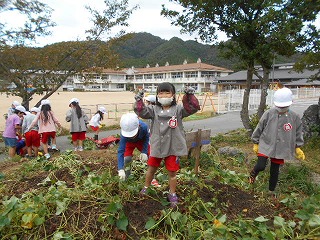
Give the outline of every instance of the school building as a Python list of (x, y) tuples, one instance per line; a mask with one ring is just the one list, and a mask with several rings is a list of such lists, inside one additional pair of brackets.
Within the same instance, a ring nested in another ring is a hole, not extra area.
[[(298, 72), (294, 70), (294, 63), (283, 63), (281, 64), (274, 64), (273, 68), (270, 71), (269, 77), (270, 85), (270, 89), (275, 88), (280, 84), (286, 86), (290, 88), (299, 87), (320, 87), (320, 81), (316, 80), (310, 81), (313, 76), (319, 71), (317, 70), (312, 71), (306, 69), (302, 72)], [(227, 76), (222, 77), (222, 76), (217, 79), (217, 89), (220, 91), (236, 89), (246, 89), (247, 70), (237, 72), (233, 73)], [(252, 89), (260, 89), (260, 81), (256, 75), (253, 75)], [(256, 69), (260, 76), (263, 76), (263, 71), (261, 67), (257, 66)]]
[(99, 69), (99, 72), (84, 72), (71, 77), (61, 86), (60, 90), (69, 91), (124, 91), (140, 89), (145, 89), (150, 92), (155, 92), (158, 84), (162, 82), (170, 82), (174, 84), (178, 93), (186, 86), (192, 86), (198, 92), (216, 91), (217, 78), (227, 76), (234, 71), (225, 68), (202, 63), (199, 58), (196, 63), (188, 63), (185, 61), (180, 65), (170, 65), (167, 63), (163, 66), (155, 65), (157, 66), (152, 67), (148, 65), (144, 68), (137, 68), (133, 67), (126, 69), (117, 70), (113, 69)]

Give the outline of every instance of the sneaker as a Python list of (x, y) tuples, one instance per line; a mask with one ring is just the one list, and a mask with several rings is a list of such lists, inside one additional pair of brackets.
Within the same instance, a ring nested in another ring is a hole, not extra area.
[(83, 151), (83, 147), (81, 146), (79, 146), (78, 149), (78, 151)]
[(139, 195), (142, 197), (146, 196), (146, 193), (148, 188), (144, 187), (140, 192)]
[(156, 179), (153, 179), (151, 183), (152, 186), (157, 187), (161, 187), (161, 186)]
[(74, 147), (74, 151), (78, 151), (78, 148), (76, 147)]
[(178, 204), (178, 198), (176, 194), (173, 194), (169, 193), (167, 198), (170, 203), (170, 207), (172, 208), (176, 208)]
[(56, 145), (52, 145), (51, 150), (55, 151), (59, 151), (59, 149), (57, 149)]
[(50, 159), (50, 157), (51, 157), (49, 153), (48, 153), (44, 155), (46, 158), (46, 159)]
[(255, 181), (256, 180), (256, 176), (249, 176), (249, 184), (253, 184)]

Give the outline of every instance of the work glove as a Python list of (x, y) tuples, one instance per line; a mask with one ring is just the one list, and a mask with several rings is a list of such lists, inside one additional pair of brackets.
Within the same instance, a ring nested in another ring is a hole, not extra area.
[(119, 171), (118, 169), (118, 175), (120, 179), (121, 180), (125, 180), (126, 176), (124, 169), (120, 169)]
[(253, 152), (256, 154), (258, 154), (259, 149), (259, 145), (258, 144), (254, 144), (253, 147)]
[(195, 89), (191, 87), (185, 87), (184, 92), (186, 94), (194, 94), (195, 93)]
[(301, 147), (300, 149), (299, 147), (295, 149), (295, 153), (297, 153), (295, 155), (297, 159), (301, 160), (305, 160), (305, 155), (303, 151), (302, 152)]
[(135, 96), (135, 100), (138, 101), (143, 100), (144, 94), (145, 91), (143, 90), (139, 90), (137, 94)]
[(143, 153), (141, 153), (139, 157), (139, 160), (142, 161), (148, 161), (148, 157), (147, 154)]

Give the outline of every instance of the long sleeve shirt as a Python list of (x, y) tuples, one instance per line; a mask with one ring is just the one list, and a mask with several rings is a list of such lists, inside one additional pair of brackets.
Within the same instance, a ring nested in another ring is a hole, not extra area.
[(41, 112), (37, 114), (35, 119), (32, 122), (29, 128), (31, 128), (37, 124), (38, 122), (39, 129), (39, 133), (48, 132), (56, 132), (56, 125), (61, 126), (60, 122), (59, 122), (52, 111), (50, 111), (49, 114), (49, 118), (47, 122), (44, 121), (44, 116), (42, 112)]
[(300, 147), (304, 144), (302, 128), (302, 122), (298, 114), (290, 110), (284, 114), (279, 114), (275, 108), (271, 108), (264, 113), (259, 122), (251, 137), (254, 144), (259, 144), (259, 153), (263, 154), (269, 157), (288, 160), (294, 159), (295, 152), (295, 148)]
[(66, 114), (66, 121), (69, 122), (70, 122), (70, 131), (71, 133), (76, 132), (86, 132), (87, 128), (86, 129), (86, 124), (87, 124), (89, 120), (87, 116), (82, 109), (82, 115), (79, 119), (78, 117), (75, 108), (72, 108), (68, 110)]
[(126, 145), (128, 142), (133, 143), (138, 142), (142, 142), (143, 146), (141, 153), (142, 153), (148, 154), (149, 138), (149, 133), (147, 124), (141, 120), (139, 120), (139, 128), (137, 136), (134, 138), (130, 138), (120, 135), (120, 139), (119, 143), (118, 152), (117, 157), (118, 155), (118, 169), (124, 169), (124, 155), (126, 147)]
[[(146, 119), (152, 119), (152, 123), (150, 127), (150, 133), (151, 137), (150, 142), (150, 156), (159, 158), (163, 158), (171, 155), (178, 156), (184, 156), (188, 154), (188, 151), (186, 142), (185, 133), (182, 121), (183, 118), (195, 113), (199, 110), (191, 106), (190, 105), (191, 112), (189, 112), (181, 105), (176, 105), (172, 106), (167, 110), (163, 110), (161, 106), (155, 105), (141, 105), (141, 102), (136, 102), (134, 106), (134, 110), (139, 117)], [(174, 128), (170, 127), (169, 123), (171, 119), (175, 119), (177, 126)]]
[(35, 124), (33, 127), (29, 129), (29, 128), (30, 125), (31, 127), (31, 124), (36, 117), (36, 115), (32, 114), (27, 114), (24, 118), (22, 124), (22, 133), (25, 134), (28, 130), (28, 129), (31, 131), (32, 130), (38, 131), (39, 129), (38, 124)]

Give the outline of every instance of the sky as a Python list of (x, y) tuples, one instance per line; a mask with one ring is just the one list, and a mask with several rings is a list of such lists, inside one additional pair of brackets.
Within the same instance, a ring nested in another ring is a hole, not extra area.
[[(52, 35), (41, 38), (38, 39), (39, 44), (42, 45), (50, 44), (56, 42), (75, 40), (84, 40), (84, 31), (90, 28), (90, 15), (84, 6), (89, 5), (94, 8), (98, 8), (104, 6), (103, 0), (41, 0), (55, 10), (52, 14), (52, 20), (58, 25), (52, 29)], [(162, 7), (160, 6), (163, 4), (170, 9), (179, 9), (179, 5), (173, 3), (168, 0), (129, 0), (130, 6), (139, 5), (140, 7), (133, 12), (128, 22), (130, 26), (125, 30), (128, 32), (147, 32), (166, 40), (168, 40), (174, 37), (178, 37), (184, 40), (193, 40), (198, 39), (196, 35), (180, 34), (180, 28), (171, 25), (170, 20), (160, 15)], [(225, 38), (223, 34), (221, 34), (221, 39)]]

